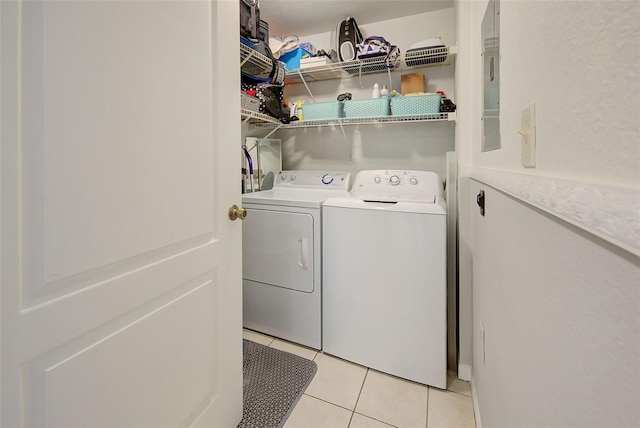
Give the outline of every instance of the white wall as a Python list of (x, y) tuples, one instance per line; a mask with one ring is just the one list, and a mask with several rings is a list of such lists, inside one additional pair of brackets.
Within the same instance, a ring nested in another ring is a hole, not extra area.
[[(475, 205), (471, 210), (471, 246), (473, 250), (474, 350), (473, 382), (482, 425), (486, 427), (600, 426), (605, 427), (639, 426), (640, 418), (640, 263), (637, 257), (555, 217), (539, 211), (480, 182), (471, 181), (471, 195), (485, 190), (486, 210), (483, 218)], [(483, 349), (482, 324), (486, 345)]]
[(523, 172), (520, 154), (521, 138), (517, 131), (520, 126), (521, 110), (534, 101), (536, 105), (537, 123), (537, 167), (525, 171), (530, 174), (551, 176), (632, 188), (640, 186), (640, 104), (637, 97), (640, 92), (639, 66), (640, 56), (638, 43), (640, 11), (637, 1), (591, 1), (585, 2), (501, 1), (501, 127), (502, 149), (481, 153), (479, 141), (471, 142), (481, 131), (482, 82), (479, 32), (487, 1), (456, 1), (457, 39), (459, 46), (456, 69), (456, 85), (464, 90), (459, 94), (457, 148), (462, 165)]
[[(280, 132), (278, 137), (283, 139), (283, 153), (284, 169), (334, 169), (355, 172), (365, 169), (394, 169), (429, 170), (437, 172), (441, 178), (445, 179), (445, 153), (454, 149), (454, 125), (447, 123), (415, 123), (413, 124), (390, 124), (382, 126), (375, 125), (345, 126), (346, 142), (339, 128), (311, 128), (304, 131), (288, 131)], [(353, 152), (349, 158), (349, 150)]]
[[(458, 56), (455, 76), (459, 118), (456, 129), (456, 148), (461, 165), (460, 196), (460, 305), (473, 299), (472, 322), (464, 322), (461, 314), (461, 363), (473, 346), (473, 378), (480, 421), (487, 426), (640, 425), (637, 403), (640, 399), (640, 305), (638, 284), (640, 280), (640, 180), (639, 75), (640, 2), (632, 1), (591, 1), (587, 2), (501, 1), (501, 149), (482, 154), (480, 28), (487, 1), (456, 1)], [(537, 168), (525, 170), (520, 164), (520, 111), (530, 103), (536, 102), (538, 143)], [(487, 217), (480, 219), (474, 197), (481, 187), (487, 194)], [(480, 322), (486, 327), (486, 364), (482, 346)]]
[(537, 126), (537, 166), (532, 173), (634, 187), (640, 186), (640, 105), (637, 98), (640, 91), (639, 66), (640, 62), (639, 29), (640, 7), (637, 1), (540, 2), (523, 2), (503, 1), (501, 5), (501, 118), (502, 150), (484, 153), (474, 152), (474, 165), (505, 169), (520, 169), (520, 136), (515, 132), (520, 128), (520, 111), (531, 102), (536, 102)]

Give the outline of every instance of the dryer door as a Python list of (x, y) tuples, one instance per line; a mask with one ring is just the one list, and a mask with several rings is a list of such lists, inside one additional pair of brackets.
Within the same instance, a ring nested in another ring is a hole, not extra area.
[(249, 280), (280, 287), (311, 293), (314, 289), (314, 219), (311, 214), (257, 209), (248, 208), (248, 214), (243, 223), (243, 278)]

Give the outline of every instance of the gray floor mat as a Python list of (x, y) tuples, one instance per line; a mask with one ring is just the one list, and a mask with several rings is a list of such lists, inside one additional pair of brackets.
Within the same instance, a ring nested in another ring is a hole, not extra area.
[(264, 346), (245, 339), (243, 343), (243, 373), (244, 377), (243, 394), (243, 418), (237, 428), (270, 428), (282, 427), (291, 412), (316, 373), (317, 367), (315, 362), (293, 354)]

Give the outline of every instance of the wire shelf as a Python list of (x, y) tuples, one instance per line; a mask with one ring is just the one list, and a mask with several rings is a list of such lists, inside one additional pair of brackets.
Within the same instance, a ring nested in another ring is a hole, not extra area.
[(287, 70), (285, 83), (293, 84), (298, 83), (307, 82), (347, 78), (367, 74), (386, 72), (389, 68), (392, 71), (399, 71), (422, 68), (447, 65), (451, 64), (451, 58), (455, 51), (446, 46), (438, 47), (413, 50), (408, 53), (404, 53), (400, 59), (391, 65), (386, 62), (384, 57), (373, 58), (335, 63), (293, 70)]
[(449, 48), (445, 46), (438, 47), (419, 49), (415, 49), (404, 53), (403, 56), (402, 64), (398, 69), (403, 70), (446, 65), (450, 65), (450, 52)]
[(269, 76), (273, 67), (273, 61), (266, 56), (242, 43), (240, 43), (240, 60), (241, 58), (240, 66), (241, 70), (255, 76)]
[(431, 122), (442, 121), (451, 122), (456, 120), (456, 112), (447, 113), (442, 111), (442, 113), (413, 115), (393, 116), (388, 116), (369, 118), (365, 118), (351, 119), (347, 118), (326, 120), (312, 120), (294, 121), (287, 124), (283, 124), (277, 121), (273, 123), (256, 123), (254, 126), (264, 128), (271, 128), (279, 126), (283, 129), (322, 127), (327, 127), (353, 125), (360, 125), (398, 123), (421, 122)]
[[(302, 83), (308, 81), (317, 81), (348, 78), (362, 74), (380, 73), (389, 69), (399, 71), (412, 69), (447, 65), (451, 64), (451, 58), (455, 53), (455, 49), (444, 47), (427, 48), (404, 53), (391, 67), (382, 57), (328, 64), (296, 70), (287, 70), (285, 83)], [(419, 122), (456, 121), (456, 112), (397, 116), (387, 116), (368, 118), (294, 121), (288, 124), (284, 124), (274, 117), (244, 109), (240, 113), (244, 123), (249, 123), (256, 127), (288, 129), (316, 127), (330, 127), (334, 126)], [(252, 67), (255, 75), (264, 74), (268, 75), (272, 68), (272, 62), (268, 57), (241, 43), (241, 68)]]
[(250, 124), (259, 125), (267, 125), (270, 127), (273, 125), (282, 125), (282, 123), (277, 119), (271, 116), (261, 113), (250, 111), (252, 110), (241, 109), (241, 118), (248, 121)]

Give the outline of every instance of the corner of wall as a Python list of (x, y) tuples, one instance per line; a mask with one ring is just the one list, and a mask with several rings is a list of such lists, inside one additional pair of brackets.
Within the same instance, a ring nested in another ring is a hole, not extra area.
[(482, 427), (481, 418), (475, 383), (474, 379), (472, 377), (470, 381), (471, 385), (471, 390), (473, 406), (475, 420), (475, 424), (476, 428), (480, 428)]

